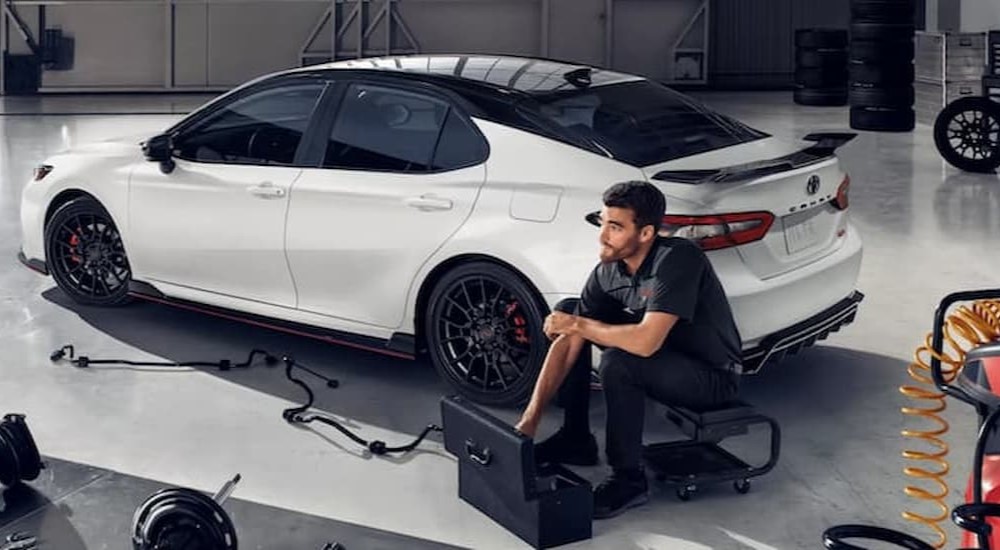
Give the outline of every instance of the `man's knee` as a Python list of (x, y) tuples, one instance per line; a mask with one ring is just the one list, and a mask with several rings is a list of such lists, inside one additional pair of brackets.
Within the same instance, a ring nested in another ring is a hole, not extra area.
[(554, 311), (558, 311), (563, 313), (572, 314), (576, 312), (579, 302), (579, 298), (566, 298), (559, 301), (554, 307)]
[(630, 383), (632, 374), (629, 367), (629, 354), (617, 348), (608, 348), (602, 352), (599, 368), (601, 377), (602, 386), (606, 388), (611, 387), (618, 387)]

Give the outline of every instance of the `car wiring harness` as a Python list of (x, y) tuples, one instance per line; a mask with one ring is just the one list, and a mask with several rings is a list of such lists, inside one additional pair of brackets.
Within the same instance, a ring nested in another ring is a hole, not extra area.
[(78, 368), (89, 368), (94, 366), (113, 365), (152, 367), (201, 367), (216, 368), (221, 371), (250, 368), (258, 357), (263, 357), (266, 366), (275, 366), (282, 362), (285, 366), (285, 375), (288, 380), (305, 391), (308, 397), (304, 404), (284, 410), (281, 416), (291, 424), (307, 424), (318, 422), (333, 427), (359, 445), (365, 448), (374, 455), (404, 454), (414, 450), (433, 431), (443, 431), (441, 427), (435, 424), (428, 424), (414, 441), (406, 445), (390, 447), (382, 440), (365, 440), (336, 420), (321, 414), (304, 414), (314, 406), (315, 394), (308, 384), (302, 380), (293, 376), (293, 370), (298, 369), (308, 373), (324, 381), (329, 388), (338, 388), (340, 384), (338, 380), (319, 373), (289, 356), (277, 356), (261, 349), (252, 349), (245, 361), (237, 362), (227, 359), (216, 361), (139, 361), (110, 358), (95, 359), (82, 355), (77, 357), (75, 347), (68, 343), (50, 354), (50, 360), (55, 363), (68, 362)]

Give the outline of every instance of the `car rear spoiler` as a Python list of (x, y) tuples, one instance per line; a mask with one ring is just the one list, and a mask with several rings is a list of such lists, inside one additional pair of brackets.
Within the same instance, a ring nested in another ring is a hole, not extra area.
[(856, 133), (812, 133), (801, 139), (814, 142), (815, 144), (785, 156), (742, 164), (713, 169), (685, 170), (662, 170), (651, 177), (656, 180), (692, 184), (715, 183), (728, 183), (749, 180), (803, 167), (831, 158), (836, 150), (856, 137)]

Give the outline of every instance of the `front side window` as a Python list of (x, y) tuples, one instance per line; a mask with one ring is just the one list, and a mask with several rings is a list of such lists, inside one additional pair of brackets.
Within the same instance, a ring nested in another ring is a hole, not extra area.
[(275, 87), (241, 98), (216, 111), (176, 138), (174, 146), (177, 156), (183, 159), (202, 162), (293, 166), (295, 156), (316, 105), (325, 87), (323, 82), (309, 82)]
[(328, 168), (404, 172), (424, 172), (431, 169), (440, 133), (450, 109), (448, 103), (420, 94), (393, 88), (364, 84), (354, 84), (348, 87), (327, 145), (322, 166)]

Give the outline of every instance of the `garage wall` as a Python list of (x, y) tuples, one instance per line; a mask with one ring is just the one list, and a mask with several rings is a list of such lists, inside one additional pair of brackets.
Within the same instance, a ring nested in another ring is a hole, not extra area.
[(961, 3), (961, 32), (986, 32), (992, 30), (1000, 30), (1000, 1), (994, 0), (966, 0)]
[(850, 5), (848, 1), (814, 0), (712, 0), (711, 46), (714, 54), (711, 58), (709, 77), (712, 84), (724, 88), (782, 88), (794, 84), (794, 62), (795, 56), (794, 35), (796, 29), (817, 27), (847, 29), (850, 21)]
[[(46, 5), (48, 28), (59, 28), (76, 43), (72, 70), (43, 72), (42, 91), (204, 89), (225, 89), (261, 74), (303, 64), (300, 51), (329, 8), (328, 0), (137, 0), (133, 2), (103, 2), (99, 0), (79, 0)], [(673, 47), (695, 13), (707, 0), (395, 0), (396, 9), (424, 53), (462, 52), (537, 55), (610, 66), (669, 81), (673, 73)], [(356, 57), (358, 28), (356, 22), (349, 27), (337, 47), (342, 57)], [(381, 23), (369, 39), (367, 55), (384, 54), (386, 26)], [(14, 2), (37, 36), (37, 0)], [(330, 50), (330, 24), (324, 25), (311, 49), (321, 54)], [(387, 2), (374, 0), (365, 3), (365, 26)], [(17, 33), (11, 34), (11, 53), (28, 51)], [(357, 2), (350, 0), (337, 9), (341, 25)], [(393, 45), (398, 48), (409, 46), (398, 26), (393, 31)]]
[[(803, 28), (828, 28), (848, 30), (851, 18), (849, 0), (711, 0), (711, 45), (713, 53), (710, 64), (709, 81), (715, 88), (756, 89), (788, 88), (794, 85), (795, 46), (794, 41), (795, 30)], [(1000, 9), (999, 0), (915, 0), (915, 23), (919, 30), (930, 22), (937, 25), (939, 4), (963, 1), (963, 5), (973, 4), (990, 5), (990, 9)], [(929, 18), (927, 12), (934, 9), (933, 18)]]

